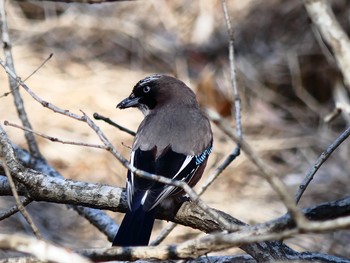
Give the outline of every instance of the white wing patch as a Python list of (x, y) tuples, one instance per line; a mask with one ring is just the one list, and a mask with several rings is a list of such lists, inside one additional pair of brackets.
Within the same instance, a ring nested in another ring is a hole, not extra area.
[(149, 190), (147, 190), (141, 200), (141, 204), (144, 205), (146, 199), (149, 193)]
[[(192, 171), (188, 174), (184, 175), (186, 177), (178, 178), (178, 177), (191, 162), (195, 157), (196, 162), (197, 164), (197, 156), (190, 155), (185, 158), (185, 159), (180, 168), (176, 173), (171, 179), (174, 180), (179, 180), (187, 182), (191, 181), (199, 166), (191, 170)], [(152, 206), (147, 210), (150, 210), (157, 206), (159, 203), (174, 192), (178, 190), (176, 186), (168, 185), (159, 193)], [(134, 173), (130, 172), (130, 178), (128, 178), (127, 185), (127, 199), (129, 208), (131, 209), (132, 197), (133, 199), (134, 191), (134, 183), (135, 177)], [(141, 204), (144, 205), (147, 199), (152, 194), (152, 190), (146, 190), (141, 200)], [(135, 151), (131, 151), (130, 163), (133, 167), (134, 165)]]
[[(177, 187), (169, 185), (164, 188), (164, 189), (158, 196), (154, 202), (153, 206), (148, 210), (150, 210), (154, 208), (156, 206), (164, 199), (169, 196), (172, 192), (176, 190)], [(184, 170), (194, 157), (195, 156), (188, 155), (190, 156), (187, 156), (182, 165), (178, 171), (173, 177), (173, 178), (171, 179), (176, 180), (178, 179), (176, 177)], [(195, 172), (198, 168), (198, 166), (193, 173), (193, 169), (191, 172), (191, 178), (192, 178)], [(180, 180), (182, 181), (188, 179), (185, 177)]]
[[(131, 210), (132, 196), (133, 198), (134, 190), (134, 173), (130, 172), (130, 178), (127, 182), (127, 200), (130, 211)], [(134, 159), (135, 151), (133, 151), (131, 152), (130, 163), (133, 167), (134, 165)]]
[(179, 170), (172, 179), (176, 179), (176, 178), (185, 168), (191, 161), (191, 160), (195, 157), (190, 155), (188, 156), (187, 156), (185, 160)]

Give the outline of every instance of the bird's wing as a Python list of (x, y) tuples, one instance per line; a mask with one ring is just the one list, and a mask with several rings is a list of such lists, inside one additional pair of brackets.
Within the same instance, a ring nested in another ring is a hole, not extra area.
[[(211, 151), (211, 145), (202, 153), (198, 155), (186, 155), (172, 151), (171, 147), (167, 147), (157, 159), (156, 156), (156, 149), (148, 151), (143, 151), (139, 149), (132, 151), (131, 156), (131, 164), (137, 168), (144, 171), (155, 174), (160, 175), (173, 180), (183, 181), (190, 184), (198, 168), (204, 163)], [(181, 191), (176, 187), (171, 185), (167, 185), (157, 182), (135, 176), (133, 173), (129, 172), (128, 175), (127, 189), (128, 201), (130, 209), (133, 209), (133, 206), (137, 206), (142, 205), (146, 211), (150, 210), (157, 205), (168, 196)]]

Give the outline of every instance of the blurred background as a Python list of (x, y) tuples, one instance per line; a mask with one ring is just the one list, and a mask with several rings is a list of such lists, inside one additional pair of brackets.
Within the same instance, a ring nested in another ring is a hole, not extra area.
[[(95, 112), (105, 115), (122, 125), (135, 130), (142, 119), (142, 114), (135, 109), (122, 111), (115, 108), (118, 102), (128, 95), (139, 79), (154, 73), (164, 73), (177, 76), (196, 92), (202, 106), (215, 109), (234, 126), (235, 122), (231, 114), (232, 100), (228, 58), (228, 37), (220, 0), (171, 0), (155, 1), (130, 1), (88, 5), (35, 1), (8, 1), (6, 7), (15, 65), (18, 75), (23, 79), (30, 75), (52, 52), (54, 56), (27, 81), (27, 85), (43, 99), (63, 108), (79, 114), (81, 109), (91, 116)], [(258, 154), (278, 171), (292, 195), (321, 152), (349, 125), (349, 114), (344, 112), (330, 122), (323, 121), (338, 105), (349, 105), (349, 90), (344, 87), (341, 76), (331, 53), (311, 24), (301, 1), (261, 0), (242, 1), (232, 0), (228, 3), (235, 35), (237, 79), (242, 101), (242, 119), (244, 136)], [(208, 204), (248, 223), (260, 223), (284, 214), (285, 209), (275, 193), (260, 176), (258, 171), (242, 153), (202, 197)], [(126, 170), (106, 151), (56, 143), (37, 137), (42, 153), (65, 178), (121, 186), (125, 184)], [(63, 205), (47, 203), (34, 203), (27, 207), (45, 239), (66, 247), (75, 248), (109, 247), (107, 239), (85, 220)], [(345, 197), (349, 191), (349, 142), (344, 142), (322, 167), (301, 199), (300, 208)], [(64, 140), (93, 143), (100, 143), (96, 135), (84, 124), (54, 113), (43, 107), (21, 90), (28, 115), (34, 130)], [(325, 234), (302, 235), (285, 240), (287, 244), (299, 251), (315, 251), (350, 257), (350, 230), (343, 230)], [(235, 144), (213, 125), (215, 136), (214, 150), (202, 182), (234, 148)], [(3, 96), (9, 89), (6, 73), (0, 69), (0, 121), (19, 122), (11, 95)], [(128, 159), (132, 137), (100, 121), (101, 128), (119, 151)], [(31, 233), (24, 219), (18, 214), (0, 222), (0, 233)], [(349, 32), (349, 2), (345, 0), (332, 0), (332, 8), (344, 29)], [(164, 243), (178, 243), (204, 234), (189, 228), (179, 226)], [(9, 127), (4, 128), (13, 142), (27, 148), (22, 131)], [(0, 197), (0, 209), (5, 210), (14, 204), (11, 197)], [(168, 222), (156, 222), (154, 237)], [(118, 223), (124, 215), (108, 212)], [(242, 253), (238, 248), (218, 254)], [(9, 255), (4, 252), (0, 252), (0, 259)]]

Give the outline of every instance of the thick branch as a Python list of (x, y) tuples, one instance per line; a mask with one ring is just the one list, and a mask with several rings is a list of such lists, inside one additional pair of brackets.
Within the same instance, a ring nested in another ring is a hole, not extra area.
[[(113, 240), (118, 227), (112, 218), (102, 211), (88, 207), (79, 206), (71, 205), (75, 202), (68, 206), (76, 211), (82, 216), (84, 217), (92, 224), (108, 237), (108, 240)], [(44, 160), (42, 159), (36, 159), (32, 156), (26, 151), (14, 145), (14, 147), (17, 156), (21, 163), (16, 163), (22, 168), (20, 169), (25, 169), (23, 165), (27, 167), (31, 165), (32, 168), (39, 172), (50, 176), (53, 181), (56, 178), (63, 180), (63, 177)], [(0, 187), (1, 191), (4, 195), (9, 193), (10, 189), (4, 186), (8, 186), (8, 183), (5, 177), (0, 176)], [(24, 195), (28, 195), (28, 191), (25, 187), (20, 185), (18, 189), (19, 194)], [(4, 132), (0, 135), (1, 139), (0, 146), (2, 143), (6, 143), (7, 138)], [(8, 160), (11, 160), (11, 158), (15, 158), (17, 160), (13, 152), (9, 152)], [(6, 148), (12, 148), (11, 143)], [(69, 204), (69, 202), (64, 202), (65, 204)], [(62, 186), (63, 188), (70, 186)], [(46, 191), (52, 191), (50, 189)], [(64, 192), (61, 194), (64, 195)], [(77, 203), (81, 204), (80, 202)]]
[[(82, 204), (93, 207), (97, 207), (117, 211), (125, 211), (127, 206), (125, 195), (120, 188), (116, 188), (104, 185), (77, 182), (49, 177), (35, 171), (23, 167), (13, 159), (8, 160), (10, 170), (16, 178), (30, 189), (30, 194), (34, 199), (55, 202), (77, 204)], [(169, 211), (162, 211), (158, 214), (158, 218), (165, 219), (196, 228), (206, 232), (221, 231), (220, 225), (207, 215), (193, 202), (184, 202), (175, 214), (169, 213)], [(339, 216), (349, 215), (350, 211), (350, 198), (345, 199), (306, 210), (304, 212), (309, 219), (316, 220), (332, 219), (328, 215)], [(284, 245), (277, 242), (266, 242), (262, 243), (242, 246), (243, 250), (264, 251), (266, 255), (273, 252), (278, 254), (274, 258), (285, 258), (296, 253)], [(266, 231), (291, 231), (284, 234), (296, 233), (293, 225), (295, 225), (289, 214), (263, 225)], [(238, 234), (239, 239), (229, 240), (223, 237), (227, 234), (216, 235), (214, 239), (217, 238), (224, 242), (219, 248), (229, 247), (233, 245), (241, 245), (246, 242), (255, 242), (252, 240), (259, 240), (254, 235), (249, 238), (249, 234), (256, 233), (260, 226), (248, 227), (245, 232), (246, 241), (242, 238), (242, 234)], [(219, 213), (232, 223), (242, 225), (243, 223), (222, 212)], [(12, 148), (5, 148), (2, 153), (6, 158), (13, 154)], [(55, 189), (65, 192), (65, 194), (55, 194)], [(265, 236), (265, 241), (273, 237)], [(213, 242), (212, 237), (206, 241)], [(338, 213), (330, 213), (330, 209)], [(281, 253), (277, 253), (278, 249)], [(0, 141), (3, 146), (3, 141)], [(229, 235), (236, 235), (234, 233)]]

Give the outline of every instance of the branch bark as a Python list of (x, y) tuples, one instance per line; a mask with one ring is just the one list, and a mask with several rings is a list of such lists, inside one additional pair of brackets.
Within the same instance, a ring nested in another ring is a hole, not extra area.
[[(224, 232), (207, 236), (202, 239), (191, 240), (176, 247), (177, 254), (169, 254), (169, 251), (173, 251), (174, 247), (165, 246), (157, 247), (157, 251), (167, 251), (167, 256), (173, 258), (185, 258), (202, 255), (214, 250), (218, 250), (234, 246), (239, 246), (262, 263), (278, 259), (287, 259), (298, 254), (287, 246), (277, 241), (267, 241), (283, 237), (287, 237), (302, 230), (295, 228), (295, 221), (288, 214), (269, 222), (255, 226), (247, 226), (242, 222), (220, 211), (216, 211), (228, 221), (241, 227), (245, 226), (243, 230), (229, 234)], [(13, 149), (3, 131), (0, 135), (1, 154), (6, 161), (13, 176), (27, 188), (30, 196), (33, 200), (83, 205), (103, 209), (124, 212), (128, 209), (124, 189), (104, 185), (78, 182), (50, 177), (36, 171), (23, 167), (16, 159)], [(216, 222), (193, 202), (183, 202), (176, 211), (161, 211), (156, 218), (168, 220), (198, 229), (207, 233), (222, 231), (222, 225)], [(328, 220), (346, 216), (350, 214), (350, 197), (345, 199), (308, 209), (303, 211), (308, 220)], [(84, 254), (94, 258), (105, 259), (107, 253), (109, 257), (124, 259), (128, 251), (128, 260), (149, 256), (162, 258), (166, 256), (147, 247), (147, 255), (144, 248), (137, 248), (136, 253), (130, 254), (130, 249), (119, 249), (91, 251)], [(329, 213), (330, 209), (337, 212)]]

